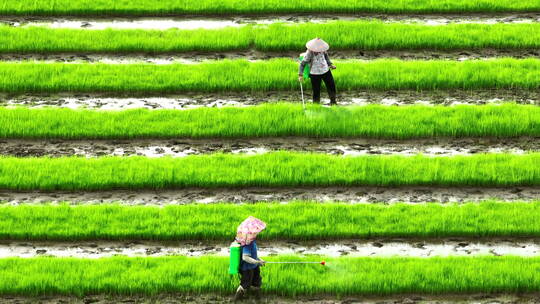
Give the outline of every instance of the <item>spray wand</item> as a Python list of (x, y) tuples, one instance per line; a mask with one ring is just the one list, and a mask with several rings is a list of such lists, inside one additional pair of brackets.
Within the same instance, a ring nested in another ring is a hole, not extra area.
[(303, 110), (305, 111), (305, 102), (304, 98), (303, 87), (302, 82), (300, 82), (301, 93), (302, 99)]
[(284, 261), (280, 262), (265, 262), (265, 264), (319, 264), (323, 266), (325, 266), (326, 262), (325, 261), (317, 262), (311, 262), (313, 261), (307, 262), (298, 262), (294, 261), (294, 262), (287, 261)]
[[(310, 69), (310, 65), (309, 63), (305, 65), (303, 73), (303, 77), (307, 79), (308, 78), (309, 78)], [(302, 102), (303, 107), (304, 113), (306, 109), (304, 95), (302, 82), (300, 80), (300, 85), (302, 101)], [(298, 59), (299, 62), (302, 62), (306, 54), (307, 53), (301, 53)]]

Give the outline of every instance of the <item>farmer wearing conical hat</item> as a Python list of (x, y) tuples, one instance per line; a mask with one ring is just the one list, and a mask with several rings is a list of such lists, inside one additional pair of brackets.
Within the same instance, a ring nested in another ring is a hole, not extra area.
[(306, 43), (307, 51), (300, 64), (299, 71), (299, 81), (303, 83), (304, 77), (303, 78), (305, 66), (309, 64), (309, 77), (311, 81), (313, 93), (313, 103), (320, 103), (320, 98), (321, 82), (324, 81), (330, 98), (330, 105), (336, 105), (336, 89), (331, 70), (336, 68), (332, 63), (326, 51), (330, 48), (326, 42), (319, 38), (316, 38)]
[(262, 259), (258, 258), (257, 249), (256, 238), (259, 233), (266, 228), (266, 224), (262, 221), (252, 216), (250, 216), (239, 225), (237, 229), (237, 234), (235, 240), (241, 247), (242, 256), (240, 266), (240, 285), (237, 290), (235, 296), (235, 301), (240, 300), (244, 297), (245, 293), (249, 290), (255, 294), (256, 298), (260, 298), (260, 290), (262, 283), (260, 272), (260, 266), (262, 266), (266, 263)]

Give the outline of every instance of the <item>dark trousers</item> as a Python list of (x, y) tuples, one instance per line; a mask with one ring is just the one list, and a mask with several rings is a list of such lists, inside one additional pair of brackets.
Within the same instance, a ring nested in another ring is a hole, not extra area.
[(313, 103), (320, 103), (321, 81), (324, 81), (327, 89), (331, 104), (336, 104), (336, 89), (334, 79), (330, 70), (324, 74), (320, 75), (314, 75), (310, 74), (310, 76), (313, 92)]
[(262, 281), (262, 279), (260, 273), (260, 267), (256, 267), (255, 269), (245, 270), (241, 270), (240, 273), (241, 277), (241, 281), (240, 283), (242, 287), (243, 288), (247, 290), (250, 287), (261, 287)]

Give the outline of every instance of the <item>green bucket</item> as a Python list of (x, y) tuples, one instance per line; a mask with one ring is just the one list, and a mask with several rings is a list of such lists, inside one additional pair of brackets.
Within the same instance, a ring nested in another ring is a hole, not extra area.
[(234, 275), (238, 274), (239, 272), (240, 265), (241, 261), (241, 245), (236, 242), (232, 242), (230, 248), (230, 257), (229, 270), (229, 274)]

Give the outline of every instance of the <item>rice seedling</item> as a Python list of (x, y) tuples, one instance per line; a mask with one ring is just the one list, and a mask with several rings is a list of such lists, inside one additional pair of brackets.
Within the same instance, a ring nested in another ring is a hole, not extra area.
[(35, 0), (30, 3), (16, 0), (4, 0), (0, 5), (0, 14), (6, 15), (31, 16), (91, 16), (95, 15), (104, 16), (151, 16), (201, 14), (217, 15), (246, 14), (306, 13), (455, 13), (462, 12), (466, 13), (493, 12), (540, 12), (540, 4), (534, 0), (513, 1), (509, 0), (478, 0), (474, 1), (460, 0), (441, 0), (437, 1), (421, 0), (404, 0), (396, 1), (372, 0), (368, 1), (342, 0), (308, 0), (286, 1), (277, 0), (255, 1), (227, 0), (218, 2), (210, 0), (186, 0), (182, 1), (168, 0), (148, 0), (113, 2), (106, 0), (79, 0), (75, 1), (63, 0), (56, 0), (52, 2), (48, 0)]
[(378, 105), (331, 108), (310, 105), (308, 109), (312, 115), (306, 116), (299, 104), (268, 104), (244, 108), (201, 108), (189, 110), (131, 110), (117, 111), (77, 110), (53, 108), (42, 109), (14, 108), (0, 108), (0, 138), (49, 138), (72, 139), (120, 139), (143, 138), (233, 138), (291, 136), (334, 138), (341, 137), (396, 138), (394, 139), (437, 137), (481, 137), (492, 136), (497, 137), (540, 136), (540, 107), (514, 104), (476, 106), (464, 105), (452, 107), (415, 105), (398, 107), (391, 107)]
[[(274, 264), (264, 267), (262, 271), (265, 278), (263, 290), (268, 294), (291, 296), (314, 295), (383, 295), (409, 293), (435, 294), (492, 293), (540, 292), (540, 258), (506, 257), (446, 257), (442, 258), (332, 258), (327, 260), (327, 267), (308, 265), (292, 265)], [(73, 295), (80, 296), (99, 293), (118, 295), (155, 295), (159, 293), (212, 293), (231, 294), (237, 286), (238, 280), (227, 275), (228, 259), (220, 257), (205, 257), (191, 258), (181, 257), (135, 258), (116, 257), (99, 259), (55, 258), (12, 258), (0, 259), (0, 295)], [(288, 259), (301, 260), (295, 256), (268, 259), (274, 261)], [(313, 261), (322, 257), (308, 257), (301, 259)]]
[(278, 152), (252, 156), (242, 155), (218, 154), (190, 156), (182, 158), (165, 158), (151, 159), (143, 157), (107, 157), (90, 159), (75, 157), (49, 158), (20, 158), (6, 157), (0, 158), (0, 189), (23, 190), (75, 190), (140, 189), (173, 189), (189, 187), (237, 187), (280, 186), (284, 187), (307, 186), (411, 186), (415, 185), (454, 186), (525, 186), (540, 185), (540, 154), (532, 153), (523, 155), (501, 154), (484, 154), (469, 156), (437, 157), (415, 156), (369, 156), (345, 157), (322, 154)]
[(164, 31), (156, 30), (124, 30), (118, 29), (96, 30), (74, 29), (55, 29), (44, 27), (22, 27), (0, 26), (0, 52), (13, 53), (86, 52), (148, 52), (153, 53), (199, 51), (226, 51), (255, 49), (265, 51), (283, 51), (296, 50), (300, 52), (305, 49), (305, 42), (315, 37), (320, 37), (330, 42), (332, 50), (352, 50), (369, 49), (374, 50), (397, 49), (468, 49), (491, 48), (505, 49), (536, 48), (540, 46), (540, 24), (456, 24), (436, 26), (414, 24), (386, 23), (379, 21), (338, 21), (323, 24), (309, 23), (295, 25), (285, 24), (275, 24), (268, 26), (247, 26), (236, 28), (183, 30), (173, 29)]
[(52, 29), (44, 27), (32, 27), (20, 28), (3, 25), (0, 29), (0, 52), (13, 53), (27, 53), (70, 52), (150, 52), (154, 53), (165, 52), (175, 52), (199, 50), (204, 51), (217, 51), (249, 49), (253, 42), (253, 28), (249, 26), (238, 28), (228, 28), (217, 30), (179, 30), (173, 29), (164, 31), (152, 30), (117, 30), (113, 29), (97, 30)]
[(449, 204), (399, 204), (389, 205), (369, 204), (321, 203), (306, 201), (299, 201), (286, 204), (273, 203), (237, 204), (222, 203), (209, 205), (199, 204), (158, 206), (127, 206), (115, 204), (87, 205), (70, 205), (66, 203), (58, 205), (0, 205), (0, 240), (40, 241), (50, 240), (61, 241), (120, 240), (124, 241), (146, 240), (169, 241), (194, 240), (230, 240), (240, 222), (251, 215), (263, 219), (269, 227), (258, 237), (263, 240), (316, 240), (385, 237), (435, 238), (448, 237), (539, 237), (540, 202), (527, 203), (487, 201), (479, 203)]
[(254, 28), (254, 48), (266, 51), (305, 50), (305, 42), (318, 36), (329, 42), (332, 50), (358, 50), (369, 49), (373, 50), (390, 49), (394, 50), (415, 49), (468, 49), (491, 48), (502, 49), (527, 48), (539, 45), (540, 31), (540, 24), (520, 24), (518, 28), (511, 24), (455, 24), (436, 26), (413, 24), (385, 23), (378, 21), (358, 21), (348, 22), (339, 21), (323, 24), (312, 24), (308, 23), (294, 26), (278, 24), (271, 25), (265, 30)]
[[(142, 64), (67, 64), (26, 62), (18, 63), (0, 63), (0, 92), (10, 93), (63, 92), (98, 92), (155, 94), (160, 93), (244, 91), (298, 90), (297, 72), (298, 64), (292, 59), (274, 59), (269, 61), (251, 62), (244, 60), (225, 60), (195, 64), (176, 64), (164, 65)], [(339, 90), (375, 89), (385, 90), (394, 89), (437, 90), (446, 89), (540, 89), (540, 59), (508, 59), (474, 60), (461, 62), (444, 60), (416, 61), (405, 61), (388, 59), (371, 61), (336, 61), (338, 68), (334, 74)]]

